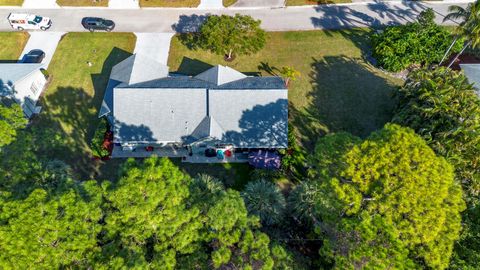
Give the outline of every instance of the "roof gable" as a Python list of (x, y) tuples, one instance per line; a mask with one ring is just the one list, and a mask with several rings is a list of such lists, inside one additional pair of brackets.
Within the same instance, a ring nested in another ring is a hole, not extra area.
[(28, 75), (44, 66), (43, 64), (37, 64), (17, 63), (7, 63), (3, 64), (0, 64), (0, 80), (5, 84), (14, 84), (18, 81), (28, 76)]
[(122, 82), (129, 84), (133, 84), (167, 77), (169, 70), (168, 66), (162, 64), (147, 56), (139, 54), (134, 54), (113, 67), (111, 72), (110, 79)]
[(247, 76), (227, 66), (217, 65), (195, 76), (194, 78), (209, 82), (214, 84), (218, 86), (227, 83), (235, 81), (246, 78)]

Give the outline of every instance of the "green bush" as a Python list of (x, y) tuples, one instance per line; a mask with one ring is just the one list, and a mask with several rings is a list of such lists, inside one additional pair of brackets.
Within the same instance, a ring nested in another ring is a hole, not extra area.
[(108, 129), (108, 123), (105, 118), (101, 118), (91, 142), (91, 148), (93, 155), (93, 156), (102, 158), (105, 157), (109, 156), (109, 151), (103, 147), (104, 137)]
[[(430, 8), (421, 13), (417, 22), (409, 23), (402, 26), (395, 26), (387, 27), (383, 32), (373, 34), (372, 39), (373, 55), (380, 66), (389, 71), (396, 72), (403, 70), (414, 64), (427, 65), (440, 62), (443, 56), (453, 41), (453, 38), (448, 30), (434, 23), (435, 16)], [(452, 48), (451, 53), (459, 52), (462, 48), (463, 40), (458, 39)]]

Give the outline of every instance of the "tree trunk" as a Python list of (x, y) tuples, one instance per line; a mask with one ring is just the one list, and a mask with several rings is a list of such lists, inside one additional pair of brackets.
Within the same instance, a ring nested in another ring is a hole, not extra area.
[(448, 55), (448, 54), (455, 43), (457, 41), (458, 37), (459, 36), (455, 36), (454, 40), (453, 41), (446, 52), (445, 53), (442, 59), (439, 64), (440, 65), (441, 65)]
[(227, 57), (229, 59), (231, 59), (233, 51), (234, 50), (230, 49)]
[(450, 68), (453, 64), (464, 51), (469, 45), (470, 47), (471, 41), (469, 41), (468, 43), (467, 41), (467, 45), (466, 43), (460, 52), (459, 52), (449, 64), (447, 67)]
[(288, 87), (289, 83), (290, 78), (289, 80), (288, 76), (286, 79), (285, 77), (285, 86)]

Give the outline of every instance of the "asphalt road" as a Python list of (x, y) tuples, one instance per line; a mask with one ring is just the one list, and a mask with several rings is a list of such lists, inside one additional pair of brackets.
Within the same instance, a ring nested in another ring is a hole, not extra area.
[[(80, 24), (82, 18), (88, 16), (96, 16), (114, 20), (116, 24), (115, 31), (124, 32), (179, 32), (194, 31), (205, 18), (205, 14), (228, 14), (232, 15), (236, 13), (251, 15), (255, 18), (262, 20), (262, 27), (268, 31), (303, 30), (328, 29), (375, 26), (390, 24), (402, 24), (408, 21), (415, 20), (419, 12), (428, 7), (432, 7), (437, 14), (437, 20), (440, 24), (444, 15), (448, 13), (448, 7), (452, 3), (434, 2), (405, 2), (377, 2), (342, 5), (327, 5), (300, 7), (250, 9), (246, 8), (232, 8), (221, 10), (177, 9), (149, 9), (123, 10), (103, 8), (97, 8), (81, 9), (77, 8), (43, 9), (0, 8), (0, 18), (6, 18), (0, 21), (0, 31), (13, 31), (6, 19), (10, 12), (26, 12), (49, 17), (54, 21), (50, 31), (72, 32), (79, 31), (85, 31)], [(465, 7), (466, 3), (454, 3)], [(445, 24), (453, 24), (452, 21)]]

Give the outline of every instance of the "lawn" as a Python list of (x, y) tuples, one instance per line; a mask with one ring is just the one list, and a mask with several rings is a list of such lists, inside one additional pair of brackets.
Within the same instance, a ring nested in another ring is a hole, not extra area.
[(108, 6), (108, 0), (56, 0), (57, 4), (61, 6), (101, 6), (105, 7)]
[(28, 33), (24, 32), (0, 32), (0, 62), (16, 62), (22, 52), (29, 37)]
[(223, 6), (226, 7), (230, 6), (237, 2), (237, 0), (223, 0)]
[(41, 154), (51, 159), (58, 159), (63, 160), (70, 164), (81, 180), (89, 179), (100, 173), (99, 169), (100, 163), (92, 160), (89, 145), (98, 121), (97, 115), (112, 66), (131, 55), (134, 48), (136, 39), (133, 33), (68, 33), (60, 42), (49, 68), (49, 72), (52, 77), (52, 81), (41, 100), (42, 111), (38, 118), (33, 121), (32, 129), (44, 136), (48, 139)]
[(0, 0), (0, 6), (20, 6), (22, 5), (24, 0)]
[(268, 41), (266, 47), (257, 54), (246, 56), (239, 56), (232, 62), (224, 62), (223, 57), (201, 50), (191, 50), (181, 43), (179, 35), (172, 39), (168, 64), (172, 71), (193, 75), (207, 69), (212, 65), (218, 64), (227, 65), (242, 72), (253, 75), (275, 75), (282, 66), (291, 66), (300, 72), (301, 76), (291, 84), (289, 91), (290, 113), (290, 120), (300, 133), (300, 138), (305, 147), (311, 147), (319, 135), (331, 132), (346, 131), (364, 137), (373, 131), (381, 127), (391, 119), (393, 109), (396, 103), (392, 97), (396, 87), (403, 82), (383, 73), (366, 62), (363, 57), (368, 48), (368, 29), (354, 29), (353, 30), (329, 31), (282, 32), (268, 33)]
[(349, 0), (305, 0), (286, 0), (286, 5), (289, 6), (294, 6), (309, 5), (328, 4), (348, 3), (350, 3), (353, 1)]
[(196, 7), (200, 4), (200, 0), (140, 0), (140, 6), (143, 7)]

